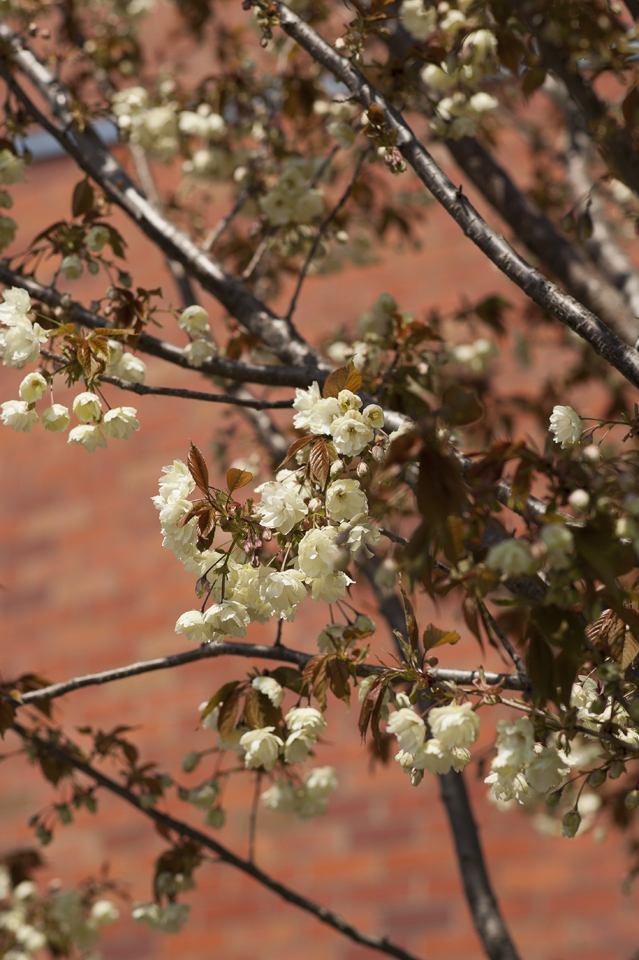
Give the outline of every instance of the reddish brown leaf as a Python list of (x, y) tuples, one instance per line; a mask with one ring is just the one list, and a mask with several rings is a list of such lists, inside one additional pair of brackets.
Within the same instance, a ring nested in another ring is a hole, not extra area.
[(180, 529), (196, 516), (200, 516), (204, 512), (211, 508), (206, 500), (200, 499), (196, 501), (193, 501), (193, 505), (190, 510), (179, 519), (176, 524)]
[(330, 689), (337, 698), (350, 705), (350, 673), (348, 665), (344, 660), (336, 658), (332, 658), (327, 662)]
[(411, 648), (415, 653), (418, 649), (419, 637), (419, 632), (412, 604), (407, 595), (403, 585), (400, 584), (401, 592), (404, 603), (407, 634)]
[(312, 435), (311, 436), (303, 437), (296, 439), (290, 446), (286, 456), (280, 465), (278, 469), (281, 469), (286, 462), (300, 450), (318, 438)]
[(209, 700), (205, 708), (201, 714), (201, 720), (204, 720), (213, 710), (217, 706), (222, 703), (234, 692), (240, 681), (231, 681), (224, 684)]
[(321, 439), (316, 439), (311, 448), (309, 458), (309, 462), (312, 472), (322, 487), (324, 487), (328, 478), (330, 467), (330, 460), (325, 440)]
[(220, 709), (218, 721), (218, 730), (221, 738), (226, 739), (234, 728), (236, 723), (239, 705), (240, 691), (236, 688), (224, 701)]
[(237, 468), (230, 468), (227, 473), (227, 486), (230, 493), (234, 492), (249, 483), (253, 478), (253, 474), (247, 471), (241, 470)]
[[(355, 368), (351, 360), (349, 365), (338, 368), (328, 376), (324, 384), (323, 393), (324, 398), (332, 397), (336, 398), (341, 391), (345, 389), (355, 394), (357, 394), (361, 386), (362, 380), (361, 374)], [(369, 107), (369, 117), (371, 109), (377, 109), (383, 120), (383, 115), (379, 108)]]
[(207, 465), (201, 452), (197, 446), (191, 441), (190, 448), (187, 460), (190, 473), (199, 489), (205, 494), (208, 492), (209, 484), (209, 475)]

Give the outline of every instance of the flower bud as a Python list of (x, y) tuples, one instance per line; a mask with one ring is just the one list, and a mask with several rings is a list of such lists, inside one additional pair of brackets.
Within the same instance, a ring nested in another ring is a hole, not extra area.
[(558, 790), (551, 793), (547, 796), (545, 802), (547, 807), (552, 808), (558, 805), (561, 799), (562, 795), (562, 791)]
[(591, 771), (587, 779), (588, 785), (595, 789), (600, 786), (606, 781), (606, 772), (602, 769), (598, 769)]
[(361, 460), (356, 469), (356, 473), (359, 478), (364, 478), (370, 475), (370, 469), (366, 463)]
[(313, 498), (309, 501), (308, 508), (310, 512), (315, 512), (322, 508), (322, 501), (317, 498)]
[(562, 828), (563, 836), (570, 839), (574, 838), (578, 830), (581, 823), (581, 816), (575, 809), (565, 814), (562, 820)]
[(589, 708), (589, 712), (595, 715), (600, 715), (606, 708), (608, 701), (607, 697), (603, 696), (598, 696), (592, 703)]
[(423, 778), (424, 774), (423, 769), (412, 768), (410, 775), (411, 785), (417, 787), (421, 782)]
[(614, 760), (610, 766), (609, 771), (609, 777), (612, 779), (617, 779), (625, 772), (625, 768), (624, 763), (620, 760)]
[(263, 542), (270, 542), (272, 539), (272, 533), (269, 529), (265, 528), (264, 528), (261, 535)]
[(182, 758), (182, 767), (185, 773), (191, 772), (197, 767), (199, 763), (201, 758), (199, 753), (195, 752), (191, 752)]
[(597, 670), (597, 676), (604, 682), (615, 681), (621, 677), (621, 668), (613, 661), (606, 661), (600, 665)]
[(208, 812), (205, 819), (207, 825), (217, 829), (221, 828), (224, 825), (226, 817), (223, 808), (219, 807), (212, 807)]
[(377, 462), (383, 462), (386, 456), (386, 451), (384, 445), (375, 445), (372, 450), (372, 455), (373, 459)]
[(331, 465), (330, 470), (330, 474), (331, 478), (337, 477), (344, 471), (345, 467), (343, 461), (339, 460), (335, 460)]
[(627, 809), (631, 810), (636, 809), (639, 805), (639, 789), (634, 789), (627, 794), (624, 799), (624, 804)]

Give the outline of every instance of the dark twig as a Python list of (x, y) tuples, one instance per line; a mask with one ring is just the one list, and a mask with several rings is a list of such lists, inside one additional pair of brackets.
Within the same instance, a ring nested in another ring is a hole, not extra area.
[(218, 222), (205, 239), (201, 247), (202, 251), (206, 253), (212, 252), (215, 246), (232, 221), (239, 212), (252, 193), (250, 187), (245, 187), (239, 192), (233, 205), (229, 212), (223, 217)]
[(250, 407), (258, 410), (292, 408), (292, 400), (273, 401), (241, 398), (230, 394), (214, 394), (186, 389), (165, 387), (154, 387), (127, 381), (117, 377), (109, 376), (102, 376), (101, 381), (115, 386), (120, 389), (133, 392), (140, 395), (153, 395), (168, 396), (215, 403), (224, 403), (244, 407)]
[[(56, 699), (76, 690), (95, 685), (100, 685), (159, 670), (170, 669), (202, 660), (226, 656), (236, 656), (290, 663), (302, 669), (313, 656), (280, 644), (267, 646), (227, 641), (203, 645), (193, 650), (150, 660), (133, 663), (126, 666), (73, 678), (22, 694), (19, 702), (24, 705), (39, 701)], [(436, 679), (455, 682), (459, 685), (471, 685), (481, 678), (478, 670), (434, 669), (432, 673)], [(522, 688), (521, 680), (516, 674), (504, 674), (487, 672), (484, 677), (489, 685), (501, 685), (507, 689), (518, 690)], [(358, 675), (383, 672), (384, 668), (373, 664), (358, 667)]]
[(501, 643), (513, 662), (517, 671), (521, 678), (525, 688), (531, 686), (531, 682), (528, 676), (525, 665), (523, 661), (508, 638), (501, 629), (491, 612), (488, 609), (482, 598), (478, 600), (494, 635)]
[(366, 157), (372, 149), (369, 147), (361, 153), (351, 177), (343, 193), (335, 206), (319, 227), (310, 250), (299, 274), (294, 292), (286, 316), (290, 322), (295, 311), (300, 292), (322, 236), (339, 211), (345, 204), (351, 192)]
[(19, 724), (14, 723), (12, 728), (25, 742), (34, 744), (41, 750), (71, 766), (136, 808), (142, 814), (165, 828), (191, 840), (199, 847), (204, 847), (213, 851), (221, 861), (235, 867), (278, 895), (288, 902), (311, 914), (346, 937), (369, 948), (403, 960), (418, 960), (415, 956), (384, 937), (374, 937), (363, 933), (333, 912), (280, 883), (250, 862), (239, 857), (210, 836), (175, 818), (152, 808), (144, 809), (135, 794), (78, 757), (74, 751), (64, 749), (30, 732)]
[(552, 283), (515, 251), (509, 243), (482, 218), (465, 196), (460, 196), (458, 190), (437, 164), (404, 119), (350, 61), (339, 53), (280, 0), (275, 0), (282, 28), (314, 59), (348, 87), (352, 98), (367, 108), (374, 104), (383, 112), (386, 129), (396, 136), (396, 146), (434, 196), (458, 224), (463, 231), (492, 262), (532, 300), (583, 338), (631, 383), (639, 388), (639, 354), (621, 340), (596, 316)]
[(260, 795), (260, 791), (262, 776), (262, 772), (258, 770), (256, 773), (254, 795), (251, 808), (249, 824), (249, 861), (252, 865), (255, 861), (255, 848), (257, 821), (257, 815)]
[[(307, 387), (315, 379), (324, 380), (324, 373), (311, 371), (300, 367), (258, 364), (237, 361), (222, 357), (214, 357), (205, 361), (196, 371), (200, 373), (221, 377), (241, 383), (251, 382), (272, 386)], [(52, 287), (44, 286), (30, 277), (24, 276), (9, 267), (6, 262), (0, 260), (0, 282), (26, 289), (31, 297), (53, 308), (62, 307), (69, 319), (91, 329), (111, 327), (107, 319), (75, 302), (69, 303), (69, 298)], [(143, 332), (137, 340), (137, 350), (157, 357), (175, 365), (191, 370), (196, 369), (189, 365), (182, 349), (174, 344), (161, 340)]]

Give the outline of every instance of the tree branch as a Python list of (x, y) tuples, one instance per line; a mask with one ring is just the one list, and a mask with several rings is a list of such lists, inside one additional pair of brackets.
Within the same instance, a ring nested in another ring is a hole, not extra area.
[[(4, 42), (5, 54), (0, 60), (0, 74), (31, 117), (52, 135), (75, 161), (170, 259), (181, 262), (187, 271), (257, 338), (277, 354), (285, 363), (328, 371), (329, 367), (319, 354), (302, 339), (291, 323), (278, 316), (254, 296), (247, 286), (205, 255), (185, 233), (158, 213), (153, 206), (139, 191), (89, 123), (80, 131), (69, 108), (69, 95), (63, 86), (6, 24), (0, 24), (0, 41)], [(46, 117), (15, 79), (8, 65), (8, 58), (25, 73), (43, 96), (64, 128), (59, 128)]]
[[(188, 364), (182, 348), (142, 332), (138, 339), (136, 349), (191, 371), (221, 377), (241, 383), (250, 382), (273, 386), (308, 387), (317, 377), (322, 383), (326, 376), (323, 372), (312, 373), (306, 369), (292, 366), (266, 365), (233, 360), (223, 357), (216, 357), (206, 360), (201, 366), (194, 368)], [(75, 302), (68, 304), (69, 296), (61, 293), (52, 287), (48, 287), (10, 268), (5, 261), (0, 260), (0, 281), (6, 285), (15, 285), (27, 290), (31, 297), (53, 308), (61, 307), (73, 322), (92, 329), (111, 327), (109, 320)]]
[(224, 403), (244, 407), (248, 407), (258, 410), (292, 408), (292, 400), (273, 401), (243, 398), (232, 394), (214, 394), (186, 389), (165, 387), (154, 387), (130, 382), (114, 376), (101, 376), (101, 382), (113, 385), (123, 390), (133, 392), (139, 395), (155, 395), (168, 396), (215, 403)]
[(374, 937), (363, 933), (335, 913), (305, 897), (276, 880), (247, 860), (242, 859), (207, 834), (167, 814), (156, 810), (143, 808), (135, 794), (78, 757), (72, 752), (55, 745), (28, 731), (18, 723), (14, 723), (11, 728), (27, 743), (31, 743), (89, 777), (101, 786), (133, 806), (142, 814), (165, 828), (191, 840), (199, 846), (207, 848), (214, 852), (219, 859), (246, 874), (290, 903), (311, 914), (321, 921), (355, 942), (402, 960), (418, 960), (415, 956), (384, 937)]
[[(22, 694), (19, 701), (12, 697), (14, 704), (26, 705), (45, 700), (52, 700), (86, 687), (105, 684), (159, 670), (170, 669), (198, 661), (226, 656), (237, 656), (295, 664), (302, 670), (314, 656), (279, 644), (272, 646), (225, 641), (205, 644), (191, 651), (133, 663), (126, 666), (73, 678)], [(431, 671), (435, 679), (441, 681), (451, 681), (463, 686), (471, 686), (481, 678), (479, 671), (469, 670), (436, 668)], [(487, 684), (502, 685), (504, 689), (522, 690), (522, 680), (518, 675), (488, 672), (483, 675)], [(363, 664), (358, 667), (358, 675), (363, 676), (383, 672), (385, 668), (374, 664)]]
[[(441, 795), (447, 813), (457, 852), (459, 868), (467, 901), (479, 937), (490, 960), (518, 960), (518, 955), (503, 919), (489, 879), (479, 838), (478, 829), (474, 819), (462, 772), (452, 770), (447, 774), (439, 776)], [(365, 570), (379, 603), (380, 609), (392, 631), (397, 631), (406, 637), (406, 623), (403, 605), (396, 590), (380, 587), (374, 580), (375, 565), (369, 561)]]
[(468, 200), (452, 183), (415, 135), (405, 120), (349, 60), (342, 56), (286, 6), (281, 0), (275, 0), (282, 27), (311, 57), (347, 86), (353, 99), (367, 107), (374, 104), (383, 112), (387, 130), (396, 134), (396, 145), (422, 181), (465, 233), (492, 262), (532, 300), (582, 337), (632, 384), (639, 387), (639, 355), (604, 325), (601, 320), (545, 277), (514, 250), (506, 240), (484, 221)]

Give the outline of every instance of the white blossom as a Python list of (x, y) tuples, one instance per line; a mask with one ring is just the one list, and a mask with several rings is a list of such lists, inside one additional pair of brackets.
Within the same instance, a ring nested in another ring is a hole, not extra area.
[(99, 926), (105, 926), (113, 923), (119, 918), (119, 912), (112, 902), (104, 899), (96, 901), (92, 906), (91, 911), (91, 919)]
[(355, 582), (342, 571), (322, 577), (316, 577), (312, 579), (311, 586), (312, 596), (313, 600), (317, 602), (322, 601), (331, 604), (343, 598), (345, 594), (347, 586)]
[(277, 761), (280, 751), (284, 746), (282, 739), (274, 734), (275, 727), (267, 726), (243, 734), (240, 740), (240, 744), (245, 751), (245, 764), (247, 768), (262, 768), (268, 771)]
[(304, 819), (324, 814), (328, 806), (328, 795), (338, 787), (336, 772), (333, 767), (327, 766), (313, 769), (304, 776), (304, 791), (298, 806), (299, 816)]
[(182, 312), (178, 320), (178, 325), (189, 334), (193, 336), (201, 335), (210, 332), (209, 317), (208, 312), (202, 307), (198, 305), (191, 305)]
[(290, 710), (285, 717), (285, 721), (288, 729), (291, 733), (296, 732), (301, 732), (311, 740), (316, 740), (323, 732), (327, 726), (327, 722), (321, 713), (316, 708), (308, 707), (298, 707)]
[(293, 420), (294, 425), (298, 430), (310, 429), (310, 422), (313, 410), (316, 404), (320, 401), (321, 397), (319, 386), (316, 381), (309, 388), (305, 389), (297, 388), (293, 406), (298, 412), (294, 415)]
[(85, 243), (87, 248), (94, 253), (99, 253), (110, 239), (110, 233), (107, 227), (99, 224), (92, 226), (87, 235)]
[(204, 619), (204, 615), (198, 610), (192, 610), (184, 613), (179, 617), (176, 623), (175, 630), (176, 634), (185, 634), (187, 640), (201, 643), (209, 641), (212, 636), (212, 632), (209, 626)]
[(303, 498), (296, 489), (288, 484), (281, 483), (276, 480), (263, 483), (260, 488), (261, 500), (256, 506), (255, 513), (264, 527), (278, 530), (284, 534), (288, 534), (296, 524), (308, 514), (308, 508)]
[(523, 799), (528, 793), (528, 784), (523, 773), (518, 773), (510, 774), (494, 771), (483, 781), (491, 785), (493, 794), (497, 800), (504, 801), (516, 800), (523, 804)]
[(20, 369), (27, 363), (34, 363), (40, 355), (40, 345), (49, 338), (50, 334), (37, 323), (32, 323), (27, 314), (31, 309), (31, 302), (27, 292), (19, 288), (13, 288), (4, 291), (4, 303), (0, 305), (0, 322), (8, 329), (0, 330), (0, 354), (5, 365)]
[(38, 372), (31, 372), (22, 381), (19, 388), (19, 392), (21, 399), (29, 403), (37, 402), (42, 398), (47, 386), (47, 380)]
[(469, 106), (474, 113), (480, 114), (494, 109), (499, 106), (499, 100), (486, 92), (481, 91), (469, 97)]
[(561, 443), (563, 448), (572, 446), (577, 443), (583, 432), (583, 424), (581, 419), (574, 409), (570, 406), (556, 405), (553, 409), (550, 419), (550, 425), (549, 430), (554, 436), (554, 442)]
[(399, 15), (407, 31), (419, 41), (427, 39), (437, 27), (437, 11), (431, 6), (426, 6), (425, 0), (403, 0), (399, 9)]
[(546, 747), (541, 749), (527, 765), (524, 772), (527, 781), (533, 789), (541, 793), (546, 793), (561, 782), (564, 776), (568, 774), (570, 770), (565, 761), (554, 747)]
[(341, 120), (335, 120), (327, 125), (327, 131), (337, 142), (341, 149), (348, 149), (354, 144), (356, 135), (352, 127), (347, 123)]
[(270, 604), (277, 616), (289, 620), (294, 619), (297, 607), (301, 601), (305, 599), (307, 591), (304, 583), (305, 575), (302, 571), (290, 569), (281, 571), (269, 571), (259, 582), (259, 594), (263, 602)]
[(343, 479), (331, 482), (326, 494), (326, 509), (332, 520), (337, 521), (349, 521), (359, 514), (368, 514), (368, 502), (366, 496), (357, 480)]
[(380, 530), (373, 523), (358, 523), (352, 526), (346, 523), (340, 525), (340, 532), (348, 530), (348, 536), (346, 544), (351, 554), (356, 561), (361, 563), (373, 556), (373, 552), (367, 548), (374, 546), (379, 542), (381, 535)]
[(288, 764), (305, 762), (314, 744), (314, 740), (310, 738), (302, 731), (297, 731), (289, 735), (285, 743), (284, 754), (285, 760)]
[(71, 254), (64, 257), (60, 264), (59, 271), (65, 278), (71, 280), (80, 278), (83, 273), (83, 262), (80, 257), (74, 254)]
[(180, 460), (174, 460), (172, 464), (162, 467), (162, 475), (159, 480), (159, 491), (161, 500), (165, 502), (171, 499), (186, 499), (195, 488), (195, 484), (187, 465)]
[(519, 539), (509, 538), (491, 547), (486, 559), (486, 565), (488, 569), (500, 571), (504, 577), (515, 577), (532, 573), (538, 567), (531, 553), (529, 544)]
[(395, 760), (399, 763), (404, 773), (410, 774), (414, 764), (414, 755), (408, 751), (400, 750), (395, 756)]
[(370, 404), (362, 410), (362, 415), (369, 423), (372, 428), (377, 429), (383, 428), (384, 424), (384, 413), (382, 408), (376, 404)]
[(253, 678), (252, 687), (268, 697), (274, 707), (278, 707), (282, 703), (284, 696), (284, 691), (278, 682), (273, 677), (261, 676)]
[(151, 930), (169, 933), (176, 933), (180, 931), (186, 922), (191, 908), (188, 904), (177, 902), (169, 902), (162, 907), (155, 903), (143, 904), (134, 904), (132, 910), (132, 917), (136, 923), (145, 923)]
[(38, 415), (34, 409), (29, 409), (29, 404), (25, 401), (10, 400), (2, 403), (0, 407), (2, 411), (0, 418), (5, 426), (9, 426), (13, 431), (29, 433), (38, 421)]
[(330, 430), (336, 450), (339, 454), (347, 456), (358, 456), (374, 438), (374, 431), (368, 419), (356, 410), (352, 410), (332, 420)]
[(424, 720), (412, 708), (402, 707), (394, 712), (391, 716), (387, 728), (388, 732), (396, 736), (400, 748), (410, 753), (415, 753), (424, 741), (426, 732)]
[(247, 628), (250, 620), (246, 607), (235, 601), (225, 600), (209, 607), (205, 614), (205, 621), (213, 633), (223, 637), (242, 639), (246, 636)]
[(99, 421), (101, 416), (102, 406), (100, 399), (93, 393), (89, 392), (84, 392), (75, 397), (73, 403), (73, 410), (80, 421), (87, 422), (94, 422)]
[(438, 739), (444, 746), (450, 749), (454, 747), (465, 748), (476, 741), (479, 734), (480, 721), (478, 715), (472, 710), (472, 704), (467, 702), (461, 705), (452, 705), (432, 708), (428, 715), (428, 722), (434, 738)]
[(217, 349), (215, 343), (209, 339), (199, 338), (189, 343), (183, 350), (184, 355), (189, 365), (196, 368), (201, 366), (208, 360), (217, 355)]
[(133, 383), (144, 383), (146, 376), (146, 364), (139, 358), (128, 352), (124, 352), (117, 363), (117, 364), (108, 368), (107, 373)]
[(107, 441), (99, 427), (93, 424), (83, 424), (72, 429), (69, 433), (67, 442), (70, 444), (77, 444), (82, 446), (89, 452), (94, 452), (97, 447), (106, 448)]
[(299, 569), (309, 578), (326, 577), (334, 572), (339, 553), (335, 540), (338, 534), (338, 529), (332, 526), (308, 531), (301, 540), (298, 551)]
[(570, 561), (567, 555), (572, 551), (574, 543), (573, 535), (568, 527), (563, 524), (554, 523), (543, 526), (540, 535), (542, 542), (546, 548), (548, 561), (553, 568), (558, 569), (564, 569), (570, 565)]
[(128, 439), (132, 437), (133, 432), (139, 430), (140, 426), (136, 416), (137, 410), (132, 407), (116, 407), (108, 411), (104, 416), (101, 424), (103, 431), (107, 437), (118, 439)]
[(282, 779), (277, 779), (272, 786), (262, 793), (261, 797), (263, 805), (271, 810), (289, 813), (296, 812), (298, 804), (298, 790), (289, 781)]
[(425, 85), (431, 89), (439, 93), (444, 93), (450, 90), (454, 86), (456, 82), (455, 78), (448, 73), (445, 62), (438, 66), (436, 64), (430, 63), (423, 68), (420, 73), (421, 78)]
[(488, 56), (496, 53), (497, 49), (497, 38), (492, 32), (486, 29), (479, 29), (468, 34), (464, 39), (462, 43), (462, 52), (470, 55), (473, 61), (478, 62), (485, 60)]
[(429, 739), (424, 743), (418, 746), (415, 752), (413, 765), (416, 769), (421, 770), (425, 769), (432, 773), (441, 774), (448, 773), (453, 763), (453, 755), (451, 750), (438, 739), (433, 737)]

